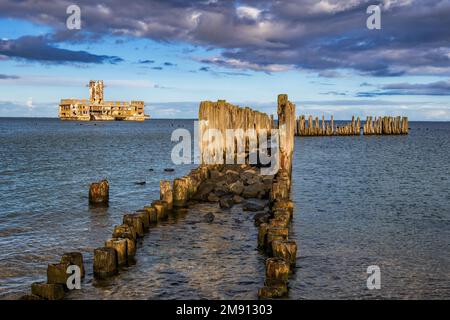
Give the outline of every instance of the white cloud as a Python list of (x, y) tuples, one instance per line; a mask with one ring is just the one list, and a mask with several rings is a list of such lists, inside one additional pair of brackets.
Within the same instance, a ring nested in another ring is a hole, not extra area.
[(276, 64), (271, 64), (263, 65), (237, 59), (226, 59), (215, 57), (210, 58), (206, 58), (200, 59), (201, 62), (206, 63), (228, 68), (232, 68), (236, 69), (257, 71), (270, 72), (281, 72), (290, 70), (294, 68), (294, 65)]
[(33, 101), (32, 97), (30, 97), (26, 102), (26, 107), (27, 105), (28, 109), (32, 110), (34, 108)]
[(236, 13), (238, 17), (242, 19), (245, 18), (253, 20), (257, 20), (259, 17), (261, 13), (261, 10), (258, 9), (253, 7), (245, 6), (241, 6), (236, 8)]

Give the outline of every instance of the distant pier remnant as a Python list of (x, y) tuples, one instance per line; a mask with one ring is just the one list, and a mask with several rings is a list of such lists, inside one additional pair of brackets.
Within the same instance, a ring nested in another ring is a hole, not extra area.
[(109, 184), (107, 180), (101, 180), (101, 181), (93, 183), (90, 185), (89, 194), (89, 203), (95, 205), (108, 205), (109, 201)]
[[(323, 115), (320, 123), (319, 118), (315, 116), (315, 119), (310, 115), (307, 122), (303, 114), (296, 119), (295, 132), (296, 136), (361, 136), (361, 121), (359, 117), (352, 116), (351, 122), (341, 125), (335, 125), (333, 115), (328, 123)], [(408, 134), (408, 118), (399, 116), (395, 117), (374, 117), (368, 116), (362, 128), (364, 135), (397, 135)]]
[(395, 117), (390, 117), (384, 116), (386, 117), (375, 117), (374, 119), (371, 117), (367, 117), (366, 121), (363, 128), (363, 135), (393, 135), (408, 134), (409, 129), (408, 125), (408, 118), (399, 116)]

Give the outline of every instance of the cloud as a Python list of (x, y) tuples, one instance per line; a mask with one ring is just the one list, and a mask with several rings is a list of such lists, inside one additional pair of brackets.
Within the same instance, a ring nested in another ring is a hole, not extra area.
[(13, 79), (13, 80), (21, 78), (19, 76), (13, 75), (0, 74), (0, 80), (8, 80)]
[(139, 63), (142, 64), (152, 64), (156, 61), (152, 60), (148, 60), (149, 59), (145, 60), (139, 60)]
[(30, 97), (26, 102), (26, 107), (27, 105), (28, 109), (32, 110), (34, 108), (33, 101), (32, 97)]
[(450, 96), (450, 80), (446, 81), (439, 81), (430, 83), (422, 84), (398, 83), (381, 86), (381, 88), (373, 91), (364, 92), (360, 92), (356, 95), (359, 97), (391, 96), (398, 95), (407, 95), (430, 96)]
[(244, 19), (257, 20), (261, 13), (261, 10), (258, 9), (253, 7), (245, 6), (241, 6), (236, 8), (236, 13), (239, 18)]
[(250, 74), (243, 72), (238, 72), (220, 71), (213, 70), (209, 67), (201, 67), (200, 66), (199, 71), (204, 72), (208, 72), (216, 76), (250, 76)]
[[(84, 35), (91, 37), (110, 35), (122, 38), (143, 38), (172, 43), (186, 43), (209, 49), (218, 49), (219, 55), (202, 57), (211, 64), (219, 63), (222, 67), (263, 72), (282, 72), (288, 70), (306, 70), (320, 72), (339, 70), (351, 70), (363, 75), (387, 77), (396, 77), (404, 75), (450, 75), (450, 1), (440, 0), (417, 1), (407, 0), (382, 0), (382, 30), (370, 30), (366, 29), (367, 7), (374, 2), (366, 0), (297, 0), (275, 1), (269, 0), (213, 1), (178, 0), (154, 1), (127, 0), (127, 10), (123, 10), (123, 1), (113, 0), (100, 5), (88, 0), (78, 0), (77, 4), (82, 8), (82, 31), (77, 33), (66, 31), (64, 14), (67, 3), (63, 2), (54, 3), (42, 0), (26, 0), (22, 1), (6, 0), (0, 2), (0, 16), (27, 20), (54, 28), (57, 41), (82, 41)], [(80, 52), (78, 60), (108, 61), (111, 57), (85, 57)]]
[(283, 65), (279, 64), (264, 64), (266, 65), (251, 63), (236, 59), (223, 59), (216, 57), (211, 58), (205, 58), (200, 60), (201, 63), (211, 64), (222, 67), (236, 69), (256, 71), (262, 71), (268, 73), (286, 71), (290, 69), (290, 66)]
[(13, 58), (22, 59), (47, 63), (93, 63), (97, 64), (106, 63), (117, 63), (122, 61), (122, 59), (116, 56), (97, 55), (89, 53), (85, 51), (75, 51), (59, 48), (49, 43), (49, 38), (42, 36), (35, 37), (31, 36), (24, 36), (17, 39), (9, 40), (0, 40), (0, 54), (6, 56)]

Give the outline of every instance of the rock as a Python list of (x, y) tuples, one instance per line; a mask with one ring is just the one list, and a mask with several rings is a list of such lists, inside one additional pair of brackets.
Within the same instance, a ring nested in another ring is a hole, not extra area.
[(232, 198), (235, 204), (239, 204), (243, 202), (244, 200), (244, 198), (238, 195), (234, 195), (233, 198)]
[(226, 169), (225, 176), (226, 182), (229, 184), (233, 183), (239, 180), (240, 178), (240, 174), (236, 171), (229, 169), (227, 171)]
[(257, 211), (261, 211), (263, 210), (265, 206), (263, 204), (251, 201), (246, 201), (244, 205), (243, 206), (243, 210), (246, 211), (251, 211), (255, 212)]
[(233, 194), (238, 195), (242, 194), (242, 193), (244, 190), (244, 185), (241, 181), (237, 181), (229, 185), (229, 189)]
[(195, 195), (193, 197), (194, 200), (202, 201), (203, 200), (207, 200), (210, 193), (214, 190), (215, 186), (215, 183), (211, 181), (207, 181), (203, 183), (202, 183), (199, 188)]
[(104, 205), (108, 205), (109, 199), (109, 184), (107, 180), (102, 180), (102, 181), (90, 184), (89, 195), (89, 203), (92, 204), (97, 205), (101, 204)]
[(266, 176), (262, 176), (262, 182), (266, 185), (270, 185), (270, 187), (273, 181), (273, 177), (272, 175), (268, 175)]
[(64, 289), (62, 285), (60, 284), (35, 283), (34, 283), (31, 285), (31, 289), (32, 295), (34, 295), (47, 300), (60, 300), (64, 298)]
[(208, 196), (207, 200), (210, 202), (218, 202), (220, 199), (216, 194), (212, 193), (211, 192)]
[(240, 174), (241, 179), (247, 183), (248, 183), (254, 179), (257, 174), (256, 170), (252, 169), (248, 169), (244, 171)]
[(211, 180), (216, 181), (217, 181), (221, 180), (224, 176), (225, 175), (217, 170), (213, 170), (210, 172), (210, 176)]
[(139, 181), (134, 183), (137, 185), (145, 185), (146, 183), (146, 181)]
[(259, 191), (254, 188), (252, 187), (254, 186), (245, 186), (243, 191), (241, 195), (242, 197), (247, 198), (256, 198), (258, 195)]
[(214, 192), (217, 196), (221, 197), (229, 193), (229, 189), (225, 182), (224, 183), (220, 183), (214, 188)]
[(228, 196), (227, 196), (220, 198), (219, 204), (222, 209), (227, 209), (231, 208), (234, 204), (234, 202), (232, 198)]
[(164, 171), (167, 172), (173, 172), (176, 170), (172, 168), (165, 168)]
[(212, 223), (214, 221), (215, 217), (213, 213), (208, 213), (203, 216), (204, 221), (208, 223)]

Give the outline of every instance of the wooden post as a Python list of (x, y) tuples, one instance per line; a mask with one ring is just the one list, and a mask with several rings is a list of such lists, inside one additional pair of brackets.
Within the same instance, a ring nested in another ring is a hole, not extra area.
[(161, 180), (160, 183), (160, 200), (166, 201), (168, 205), (168, 210), (171, 211), (172, 211), (173, 207), (173, 194), (171, 182), (167, 180)]
[(291, 268), (295, 267), (296, 263), (297, 245), (295, 241), (276, 240), (272, 242), (272, 248), (273, 256), (277, 258), (281, 258), (288, 262), (290, 264)]
[(127, 248), (127, 241), (126, 239), (116, 238), (111, 238), (113, 239), (108, 239), (105, 243), (105, 247), (111, 248), (115, 249), (117, 257), (117, 260), (118, 266), (123, 266), (127, 264), (128, 257)]
[(280, 169), (288, 171), (289, 178), (291, 177), (292, 167), (292, 159), (294, 144), (294, 131), (295, 109), (295, 105), (288, 101), (288, 96), (285, 94), (280, 94), (278, 97), (278, 108), (277, 108), (279, 123), (279, 130), (283, 131), (284, 129), (284, 134), (280, 134)]
[(144, 223), (140, 217), (134, 214), (125, 214), (123, 217), (123, 224), (125, 224), (131, 227), (135, 230), (137, 237), (143, 237), (144, 235)]
[(79, 252), (67, 252), (69, 253), (64, 253), (61, 258), (60, 263), (65, 264), (73, 265), (77, 265), (80, 269), (82, 279), (83, 278), (85, 277), (85, 270), (84, 266), (83, 257), (81, 253)]
[(97, 278), (104, 278), (112, 276), (117, 274), (118, 270), (117, 265), (118, 267), (116, 250), (112, 248), (102, 247), (104, 248), (98, 248), (94, 250), (94, 262), (93, 266), (94, 272), (94, 276)]
[(188, 189), (186, 180), (181, 178), (179, 178), (174, 180), (173, 193), (173, 206), (178, 207), (185, 207), (187, 203), (187, 197)]
[(108, 205), (109, 199), (109, 184), (107, 180), (102, 180), (99, 182), (93, 183), (90, 185), (89, 194), (89, 203), (95, 205)]
[(284, 260), (285, 259), (277, 258), (268, 258), (266, 261), (266, 278), (272, 280), (276, 280), (284, 282), (287, 282), (290, 270), (289, 263)]
[(38, 296), (43, 299), (50, 300), (60, 300), (64, 298), (64, 289), (62, 285), (60, 284), (35, 283), (34, 283), (31, 285), (31, 289), (32, 295)]

